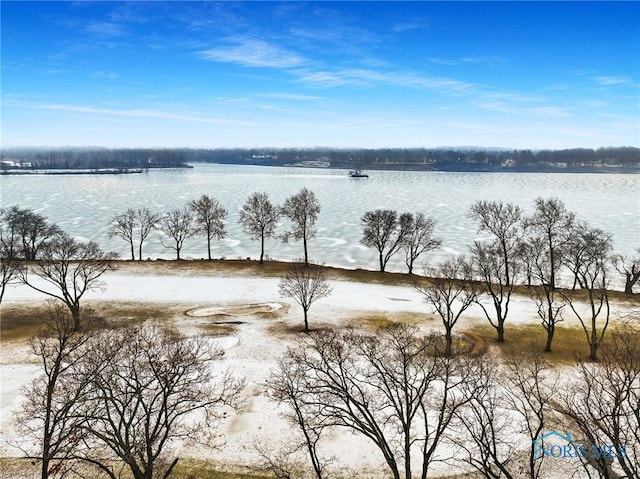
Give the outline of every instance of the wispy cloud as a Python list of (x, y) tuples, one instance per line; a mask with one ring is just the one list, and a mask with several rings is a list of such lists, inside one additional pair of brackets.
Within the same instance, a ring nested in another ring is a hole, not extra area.
[(308, 101), (312, 100), (313, 101), (322, 99), (322, 97), (318, 96), (300, 94), (290, 93), (274, 93), (268, 93), (261, 95), (267, 98), (287, 100), (302, 101)]
[(283, 48), (260, 39), (252, 38), (243, 38), (239, 39), (228, 39), (229, 45), (206, 50), (199, 52), (202, 58), (212, 61), (237, 64), (248, 67), (291, 68), (302, 65), (306, 60), (301, 56), (294, 52), (289, 51)]
[(413, 31), (425, 27), (425, 22), (400, 22), (395, 24), (391, 27), (392, 31), (396, 33), (400, 33), (408, 31)]
[(343, 69), (332, 71), (297, 71), (298, 81), (324, 86), (339, 86), (343, 85), (364, 86), (375, 86), (380, 84), (404, 87), (436, 89), (449, 93), (458, 93), (467, 92), (477, 89), (479, 85), (450, 78), (422, 76), (411, 72), (359, 69)]
[(573, 116), (571, 112), (566, 108), (554, 106), (543, 106), (541, 107), (536, 107), (527, 109), (528, 112), (536, 116), (556, 118), (564, 118)]
[(207, 123), (227, 125), (242, 126), (254, 125), (255, 123), (247, 121), (237, 120), (233, 120), (226, 118), (223, 119), (199, 114), (168, 111), (153, 109), (114, 109), (100, 108), (91, 106), (49, 103), (30, 104), (32, 108), (44, 110), (51, 110), (78, 113), (94, 114), (135, 118), (147, 118), (188, 122)]
[(114, 72), (108, 71), (100, 70), (91, 74), (91, 77), (96, 78), (101, 78), (105, 79), (112, 80), (119, 78), (120, 78), (120, 75)]
[(506, 61), (506, 59), (500, 56), (494, 55), (484, 55), (482, 56), (470, 56), (458, 58), (441, 58), (435, 57), (429, 58), (430, 62), (435, 64), (449, 66), (454, 66), (468, 64), (491, 64), (502, 63)]
[(88, 33), (97, 35), (102, 36), (122, 36), (125, 32), (123, 26), (117, 23), (109, 22), (94, 22), (85, 27), (84, 31)]
[(632, 81), (629, 77), (621, 76), (597, 76), (592, 78), (598, 85), (605, 86), (610, 86), (628, 84), (632, 83)]

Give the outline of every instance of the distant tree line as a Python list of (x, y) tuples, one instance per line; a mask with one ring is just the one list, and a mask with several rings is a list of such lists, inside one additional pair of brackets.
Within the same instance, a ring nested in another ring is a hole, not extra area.
[(189, 162), (205, 162), (277, 166), (303, 164), (310, 162), (336, 168), (437, 170), (464, 171), (615, 171), (619, 169), (630, 169), (634, 171), (640, 167), (640, 148), (628, 147), (577, 148), (558, 150), (528, 150), (469, 148), (430, 148), (340, 149), (319, 148), (211, 149), (173, 148), (163, 149), (60, 148), (56, 149), (13, 148), (0, 150), (3, 168), (15, 167), (44, 169), (49, 168), (73, 169), (86, 168), (138, 168), (183, 167)]
[(75, 169), (140, 169), (178, 167), (186, 167), (185, 151), (180, 149), (137, 149), (77, 148), (43, 149), (25, 149), (3, 149), (0, 153), (2, 161), (2, 169), (18, 168), (23, 169), (62, 169), (66, 170)]
[(513, 170), (565, 170), (606, 167), (636, 168), (640, 166), (640, 148), (632, 147), (604, 147), (595, 149), (579, 148), (556, 150), (528, 150), (486, 149), (469, 147), (471, 148), (403, 148), (365, 149), (292, 148), (288, 149), (269, 148), (263, 149), (195, 149), (186, 151), (187, 161), (203, 161), (236, 164), (290, 165), (307, 161), (324, 161), (330, 167), (385, 169), (436, 169)]

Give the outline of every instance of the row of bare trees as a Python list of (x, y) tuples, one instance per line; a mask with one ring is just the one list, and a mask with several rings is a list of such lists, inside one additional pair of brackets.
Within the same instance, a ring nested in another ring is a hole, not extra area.
[[(464, 311), (474, 303), (480, 306), (490, 324), (496, 330), (498, 342), (505, 340), (505, 326), (513, 293), (526, 284), (526, 292), (536, 305), (539, 319), (547, 334), (545, 351), (550, 352), (557, 324), (564, 320), (567, 311), (580, 322), (589, 346), (591, 359), (597, 359), (597, 352), (609, 325), (611, 311), (609, 302), (611, 270), (615, 269), (625, 275), (625, 292), (630, 293), (640, 278), (640, 256), (631, 259), (612, 254), (612, 241), (610, 235), (579, 220), (559, 200), (538, 198), (535, 203), (535, 212), (529, 217), (524, 216), (519, 207), (510, 203), (479, 201), (471, 206), (467, 215), (476, 221), (479, 232), (491, 234), (487, 240), (474, 242), (470, 249), (470, 254), (455, 257), (434, 268), (425, 270), (430, 280), (416, 279), (416, 286), (442, 321), (446, 332), (447, 344), (451, 345), (451, 332)], [(573, 275), (572, 289), (558, 287), (558, 272), (563, 265)]]
[[(191, 201), (187, 207), (174, 210), (163, 215), (153, 213), (147, 208), (128, 210), (124, 213), (116, 215), (111, 221), (109, 233), (110, 237), (118, 237), (128, 242), (131, 250), (131, 259), (135, 260), (134, 245), (138, 244), (138, 260), (142, 260), (142, 245), (152, 230), (156, 229), (172, 241), (168, 244), (162, 243), (166, 247), (173, 249), (178, 260), (185, 240), (191, 236), (202, 234), (207, 238), (207, 248), (208, 260), (212, 259), (211, 252), (211, 239), (222, 239), (226, 236), (225, 219), (228, 213), (215, 198), (203, 194), (199, 199)], [(264, 260), (265, 239), (275, 237), (276, 228), (281, 217), (290, 219), (291, 227), (280, 236), (285, 243), (291, 240), (303, 242), (305, 264), (308, 264), (308, 240), (316, 234), (314, 226), (320, 211), (320, 205), (313, 192), (304, 187), (300, 192), (286, 199), (282, 207), (273, 204), (266, 193), (254, 193), (247, 199), (240, 212), (239, 220), (245, 232), (253, 239), (260, 240), (261, 244), (260, 263)]]
[(461, 354), (445, 355), (441, 337), (420, 335), (414, 326), (396, 325), (380, 330), (374, 335), (351, 331), (316, 332), (301, 337), (279, 362), (267, 383), (267, 393), (284, 407), (284, 416), (299, 430), (298, 441), (284, 451), (272, 446), (270, 453), (262, 448), (266, 466), (280, 477), (293, 477), (291, 456), (297, 451), (305, 451), (315, 478), (329, 477), (331, 460), (324, 451), (333, 431), (343, 428), (370, 442), (386, 465), (388, 473), (396, 479), (426, 478), (433, 463), (443, 461), (459, 470), (472, 469), (485, 478), (547, 478), (555, 458), (543, 453), (548, 446), (550, 430), (572, 430), (571, 443), (562, 445), (585, 453), (566, 456), (562, 468), (574, 466), (594, 478), (640, 477), (640, 346), (637, 329), (620, 328), (604, 346), (602, 362), (577, 365), (574, 374), (562, 378), (535, 350), (525, 350), (497, 365), (495, 358), (476, 358)]
[(40, 461), (40, 478), (63, 477), (71, 471), (82, 477), (105, 476), (114, 479), (121, 477), (125, 468), (134, 479), (168, 478), (179, 459), (174, 448), (182, 442), (208, 443), (215, 437), (217, 420), (238, 404), (244, 381), (234, 377), (229, 371), (214, 374), (210, 363), (223, 357), (223, 350), (215, 347), (204, 337), (187, 337), (175, 331), (148, 326), (107, 330), (95, 328), (83, 314), (79, 330), (68, 310), (59, 302), (51, 301), (43, 330), (30, 341), (31, 349), (38, 359), (40, 372), (25, 389), (25, 399), (16, 420), (24, 439), (16, 444), (27, 456)]

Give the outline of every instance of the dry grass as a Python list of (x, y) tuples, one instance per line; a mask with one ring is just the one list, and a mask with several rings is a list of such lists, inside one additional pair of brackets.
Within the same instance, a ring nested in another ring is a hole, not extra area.
[(23, 340), (35, 336), (42, 326), (42, 318), (48, 314), (48, 310), (44, 304), (36, 305), (2, 305), (0, 312), (0, 340), (2, 343)]
[[(160, 305), (152, 303), (122, 302), (88, 302), (83, 307), (83, 311), (91, 317), (99, 327), (117, 328), (138, 325), (146, 321), (165, 322), (183, 312), (178, 305)], [(42, 319), (48, 316), (48, 310), (45, 303), (34, 303), (30, 304), (20, 304), (2, 305), (0, 309), (0, 342), (23, 341), (36, 335), (42, 326)]]
[(200, 327), (199, 328), (205, 336), (215, 337), (219, 337), (233, 335), (237, 330), (236, 325), (228, 324), (201, 324), (197, 326)]
[(410, 312), (400, 312), (396, 313), (375, 313), (360, 315), (350, 319), (348, 325), (351, 326), (358, 326), (362, 325), (366, 330), (374, 332), (382, 327), (388, 326), (395, 323), (415, 324), (418, 325), (427, 321), (433, 321), (433, 317), (425, 314)]
[[(154, 260), (140, 262), (124, 261), (117, 261), (116, 264), (119, 270), (125, 273), (171, 275), (241, 275), (267, 277), (280, 277), (288, 270), (291, 264), (290, 262), (270, 261), (261, 264), (257, 261), (236, 259), (238, 260), (186, 260), (176, 261)], [(401, 273), (380, 272), (360, 269), (353, 270), (326, 266), (322, 266), (326, 271), (330, 279), (336, 279), (349, 281), (393, 285), (405, 285), (412, 286), (417, 277)]]
[[(479, 325), (463, 333), (476, 335), (486, 341), (491, 349), (502, 355), (508, 355), (522, 352), (524, 348), (535, 348), (542, 351), (546, 343), (546, 332), (540, 324), (532, 324), (512, 325), (506, 324), (505, 329), (505, 342), (497, 343), (495, 329), (489, 325)], [(579, 359), (585, 359), (590, 354), (584, 331), (578, 327), (572, 327), (556, 326), (551, 353), (545, 353), (545, 357), (553, 364), (573, 364)]]
[[(172, 478), (179, 479), (267, 479), (273, 477), (270, 475), (253, 473), (237, 472), (227, 472), (223, 466), (207, 461), (184, 458), (179, 460), (171, 475)], [(21, 458), (0, 458), (0, 479), (10, 479), (40, 477), (40, 465), (37, 460)], [(87, 468), (83, 477), (90, 477), (96, 471), (88, 467)], [(125, 471), (122, 474), (123, 479), (133, 477)], [(69, 478), (77, 478), (81, 476), (71, 474)]]

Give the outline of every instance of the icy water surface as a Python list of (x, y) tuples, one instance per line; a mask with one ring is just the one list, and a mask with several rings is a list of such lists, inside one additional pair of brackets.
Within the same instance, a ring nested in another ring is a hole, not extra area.
[[(410, 212), (422, 212), (436, 218), (436, 232), (443, 242), (443, 248), (418, 261), (437, 262), (452, 254), (464, 253), (477, 236), (475, 224), (465, 216), (469, 206), (478, 199), (511, 201), (531, 214), (535, 197), (557, 197), (582, 218), (612, 234), (616, 251), (629, 254), (640, 245), (640, 175), (504, 173), (468, 173), (369, 171), (370, 178), (352, 179), (342, 170), (194, 164), (194, 169), (158, 170), (143, 174), (119, 175), (65, 175), (1, 176), (0, 181), (2, 206), (18, 204), (35, 210), (80, 239), (97, 241), (103, 248), (119, 252), (124, 258), (128, 257), (127, 243), (116, 238), (109, 239), (107, 233), (110, 218), (130, 207), (147, 207), (159, 213), (182, 206), (204, 193), (215, 197), (229, 210), (226, 239), (214, 245), (214, 256), (232, 258), (258, 257), (260, 245), (244, 234), (238, 221), (238, 212), (248, 196), (255, 191), (266, 191), (276, 204), (306, 187), (314, 191), (322, 206), (317, 225), (317, 235), (309, 244), (310, 257), (316, 262), (352, 268), (377, 269), (377, 259), (374, 251), (359, 244), (361, 233), (360, 218), (364, 212), (379, 208)], [(266, 252), (271, 258), (291, 260), (302, 256), (302, 244), (283, 245), (274, 239), (266, 244)], [(162, 246), (159, 235), (154, 232), (144, 249), (145, 256), (171, 258), (174, 252)], [(186, 240), (183, 252), (185, 258), (206, 257), (206, 240), (199, 237)], [(398, 255), (390, 264), (390, 270), (402, 271), (406, 269), (402, 258)]]

